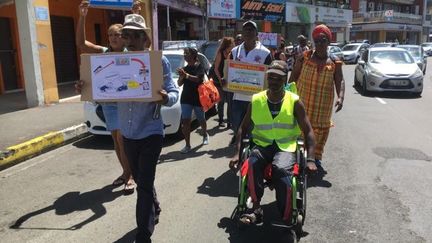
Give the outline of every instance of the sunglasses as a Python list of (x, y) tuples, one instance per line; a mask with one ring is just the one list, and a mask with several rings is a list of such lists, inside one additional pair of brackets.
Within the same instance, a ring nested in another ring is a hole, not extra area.
[(127, 31), (123, 30), (121, 34), (121, 38), (126, 39), (136, 39), (141, 38), (141, 33), (137, 31)]
[(328, 42), (327, 38), (321, 38), (319, 39), (314, 39), (314, 43), (317, 44), (324, 45), (322, 44), (327, 44)]

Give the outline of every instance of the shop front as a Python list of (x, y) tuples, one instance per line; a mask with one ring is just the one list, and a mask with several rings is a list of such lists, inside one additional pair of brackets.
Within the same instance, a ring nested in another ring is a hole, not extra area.
[(384, 42), (393, 42), (413, 44), (419, 44), (421, 41), (421, 34), (423, 27), (420, 25), (413, 25), (390, 23), (374, 23), (372, 24), (359, 24), (353, 25), (353, 28), (351, 30), (351, 40), (357, 40), (368, 39), (371, 43)]

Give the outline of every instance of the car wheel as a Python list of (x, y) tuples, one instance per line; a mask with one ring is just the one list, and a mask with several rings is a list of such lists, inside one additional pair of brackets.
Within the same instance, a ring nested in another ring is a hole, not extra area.
[(369, 91), (367, 89), (366, 83), (366, 79), (364, 76), (362, 86), (362, 94), (363, 96), (367, 96), (369, 95)]
[(354, 71), (354, 87), (360, 87), (361, 86), (359, 81), (358, 80), (356, 76), (356, 74)]

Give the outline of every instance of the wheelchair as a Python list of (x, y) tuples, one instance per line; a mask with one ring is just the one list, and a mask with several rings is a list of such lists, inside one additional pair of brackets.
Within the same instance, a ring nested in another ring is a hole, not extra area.
[[(297, 141), (296, 157), (296, 161), (293, 167), (291, 183), (292, 191), (292, 198), (297, 200), (292, 200), (292, 208), (291, 223), (283, 226), (291, 230), (293, 237), (297, 242), (303, 233), (303, 227), (306, 216), (306, 194), (307, 182), (306, 163), (307, 153), (304, 142), (300, 137)], [(239, 163), (238, 167), (239, 169), (239, 184), (238, 182), (239, 189), (238, 202), (230, 218), (235, 221), (238, 227), (242, 228), (240, 221), (240, 216), (247, 212), (247, 209), (252, 207), (251, 200), (248, 190), (247, 168), (245, 164), (251, 153), (251, 149), (254, 145), (247, 139), (243, 139), (241, 143)], [(270, 163), (265, 169), (264, 174), (265, 186), (272, 190), (273, 189), (271, 181), (271, 172), (272, 164)]]

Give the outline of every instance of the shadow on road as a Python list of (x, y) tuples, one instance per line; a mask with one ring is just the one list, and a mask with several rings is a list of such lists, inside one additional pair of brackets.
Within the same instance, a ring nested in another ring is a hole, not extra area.
[(93, 135), (86, 137), (77, 141), (71, 144), (74, 146), (81, 149), (85, 149), (106, 150), (114, 150), (114, 148), (113, 141), (111, 136), (99, 135)]
[[(91, 191), (82, 193), (76, 191), (67, 193), (61, 196), (51, 205), (41, 209), (31, 212), (20, 217), (14, 224), (9, 227), (12, 229), (23, 229), (46, 230), (76, 230), (81, 228), (85, 225), (101, 217), (106, 214), (106, 209), (103, 204), (112, 201), (123, 194), (123, 190), (117, 191), (112, 191), (115, 187), (111, 185), (104, 186), (105, 187)], [(23, 223), (24, 223), (31, 218), (48, 212), (54, 210), (56, 215), (64, 215), (79, 211), (85, 211), (90, 209), (94, 214), (87, 219), (68, 228), (63, 228), (35, 227), (22, 227)]]
[(222, 196), (231, 197), (237, 197), (238, 193), (238, 177), (233, 171), (229, 170), (220, 175), (218, 178), (210, 177), (205, 179), (202, 184), (197, 189), (197, 193), (209, 195), (211, 197), (218, 197)]
[(281, 219), (275, 202), (269, 203), (271, 204), (262, 205), (264, 212), (264, 222), (262, 226), (251, 226), (241, 229), (237, 226), (237, 224), (233, 219), (226, 217), (222, 218), (218, 224), (218, 228), (225, 229), (225, 232), (229, 234), (228, 240), (232, 243), (289, 243), (294, 242), (292, 235), (289, 229), (282, 227), (274, 225), (274, 223), (280, 224)]
[(114, 243), (133, 243), (135, 241), (135, 237), (137, 232), (137, 229), (134, 229), (130, 231), (123, 236), (119, 239), (113, 242)]
[(307, 183), (307, 187), (317, 187), (330, 188), (332, 185), (332, 183), (324, 179), (324, 178), (327, 173), (325, 170), (321, 170), (323, 171), (319, 171), (314, 174), (308, 176), (307, 179), (308, 179)]

